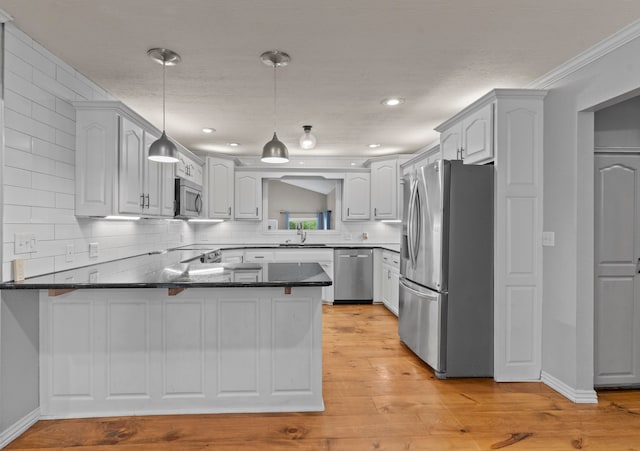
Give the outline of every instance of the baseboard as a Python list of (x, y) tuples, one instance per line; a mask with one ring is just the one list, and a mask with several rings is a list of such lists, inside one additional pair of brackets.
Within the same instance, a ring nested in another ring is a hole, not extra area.
[(0, 449), (3, 448), (22, 434), (40, 419), (40, 408), (38, 407), (16, 422), (4, 431), (0, 431)]
[(597, 394), (595, 390), (576, 390), (557, 378), (543, 371), (541, 377), (542, 382), (575, 403), (594, 404), (598, 404)]

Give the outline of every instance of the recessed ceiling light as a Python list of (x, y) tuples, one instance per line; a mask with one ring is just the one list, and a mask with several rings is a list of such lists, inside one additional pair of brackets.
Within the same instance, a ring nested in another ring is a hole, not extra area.
[(391, 98), (386, 98), (381, 101), (381, 105), (382, 104), (386, 106), (396, 106), (401, 104), (405, 102), (406, 101), (402, 98), (396, 97), (389, 97)]
[(381, 145), (379, 143), (375, 143), (373, 144), (369, 144), (368, 147), (372, 149), (377, 148), (379, 148)]
[(351, 166), (355, 166), (357, 164), (355, 162), (351, 162), (350, 164)]
[(214, 128), (204, 128), (203, 127), (202, 132), (207, 133), (207, 134), (212, 133), (216, 131)]
[(236, 147), (240, 146), (240, 144), (235, 142), (233, 142), (229, 143), (229, 146), (232, 147)]

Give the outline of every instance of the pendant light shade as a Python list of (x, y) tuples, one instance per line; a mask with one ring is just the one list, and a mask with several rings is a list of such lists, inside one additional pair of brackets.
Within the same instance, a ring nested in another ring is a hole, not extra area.
[(261, 161), (267, 163), (285, 163), (289, 161), (288, 150), (285, 144), (280, 141), (277, 137), (276, 131), (277, 119), (277, 90), (276, 75), (277, 67), (285, 66), (290, 62), (291, 58), (287, 53), (275, 50), (264, 52), (261, 56), (261, 61), (265, 64), (274, 68), (274, 98), (273, 102), (274, 118), (274, 131), (273, 138), (264, 145), (262, 154)]
[(164, 163), (177, 163), (179, 160), (178, 150), (174, 143), (167, 138), (165, 130), (165, 118), (166, 114), (165, 101), (165, 71), (167, 65), (175, 65), (179, 63), (181, 59), (178, 54), (168, 49), (160, 48), (154, 48), (147, 51), (149, 57), (163, 66), (163, 131), (161, 137), (152, 143), (149, 149), (148, 155), (148, 159), (152, 161)]
[(316, 146), (317, 140), (316, 138), (311, 132), (312, 125), (303, 125), (304, 134), (300, 138), (299, 143), (301, 148), (307, 150), (313, 149)]
[(285, 163), (289, 161), (287, 148), (284, 143), (278, 140), (276, 133), (274, 133), (272, 140), (268, 142), (264, 145), (262, 154), (261, 161), (267, 163)]

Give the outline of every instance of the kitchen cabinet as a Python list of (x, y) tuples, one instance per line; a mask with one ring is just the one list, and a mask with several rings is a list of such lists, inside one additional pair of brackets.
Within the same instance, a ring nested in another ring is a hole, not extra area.
[(173, 217), (173, 166), (149, 161), (147, 157), (149, 147), (159, 134), (153, 126), (119, 102), (102, 101), (98, 102), (73, 102), (76, 109), (76, 216), (102, 216), (126, 214), (157, 217)]
[(190, 181), (200, 186), (203, 184), (203, 165), (198, 161), (188, 155), (186, 149), (176, 142), (179, 151), (178, 162), (176, 165), (176, 176)]
[(494, 103), (488, 103), (468, 112), (463, 116), (451, 123), (446, 123), (435, 129), (441, 132), (440, 146), (442, 151), (442, 158), (452, 160), (462, 159), (467, 164), (477, 164), (489, 162), (493, 159), (493, 117)]
[(370, 220), (370, 206), (371, 188), (370, 186), (371, 176), (369, 172), (360, 172), (356, 173), (347, 173), (344, 180), (343, 199), (343, 220)]
[(494, 376), (496, 381), (516, 381), (539, 380), (542, 369), (542, 314), (543, 248), (542, 244), (543, 226), (543, 158), (544, 90), (520, 89), (494, 89), (436, 128), (443, 140), (450, 129), (459, 127), (465, 163), (494, 163), (494, 236), (507, 239), (496, 239), (494, 243), (494, 321), (495, 325), (494, 344)]
[(233, 215), (234, 185), (234, 165), (233, 161), (220, 158), (206, 157), (206, 173), (205, 194), (207, 209), (206, 213), (208, 218), (221, 219), (231, 219)]
[(384, 305), (393, 313), (398, 317), (399, 301), (399, 254), (390, 251), (382, 250), (382, 300)]
[(259, 174), (244, 172), (235, 172), (235, 182), (234, 199), (235, 211), (234, 215), (235, 219), (239, 219), (262, 220), (262, 179)]
[(244, 251), (240, 250), (222, 250), (221, 261), (223, 263), (243, 263)]
[(398, 185), (398, 163), (397, 159), (372, 162), (370, 166), (371, 172), (371, 182), (370, 186), (371, 198), (371, 207), (373, 210), (373, 220), (393, 220), (398, 218)]

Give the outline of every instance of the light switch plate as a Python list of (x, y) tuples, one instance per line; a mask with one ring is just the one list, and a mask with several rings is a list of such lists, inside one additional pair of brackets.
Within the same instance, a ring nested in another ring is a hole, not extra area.
[(547, 231), (542, 233), (542, 245), (545, 246), (551, 247), (555, 246), (555, 233), (553, 232)]
[(94, 258), (98, 257), (99, 253), (99, 244), (96, 242), (92, 243), (89, 243), (89, 256), (90, 258)]

